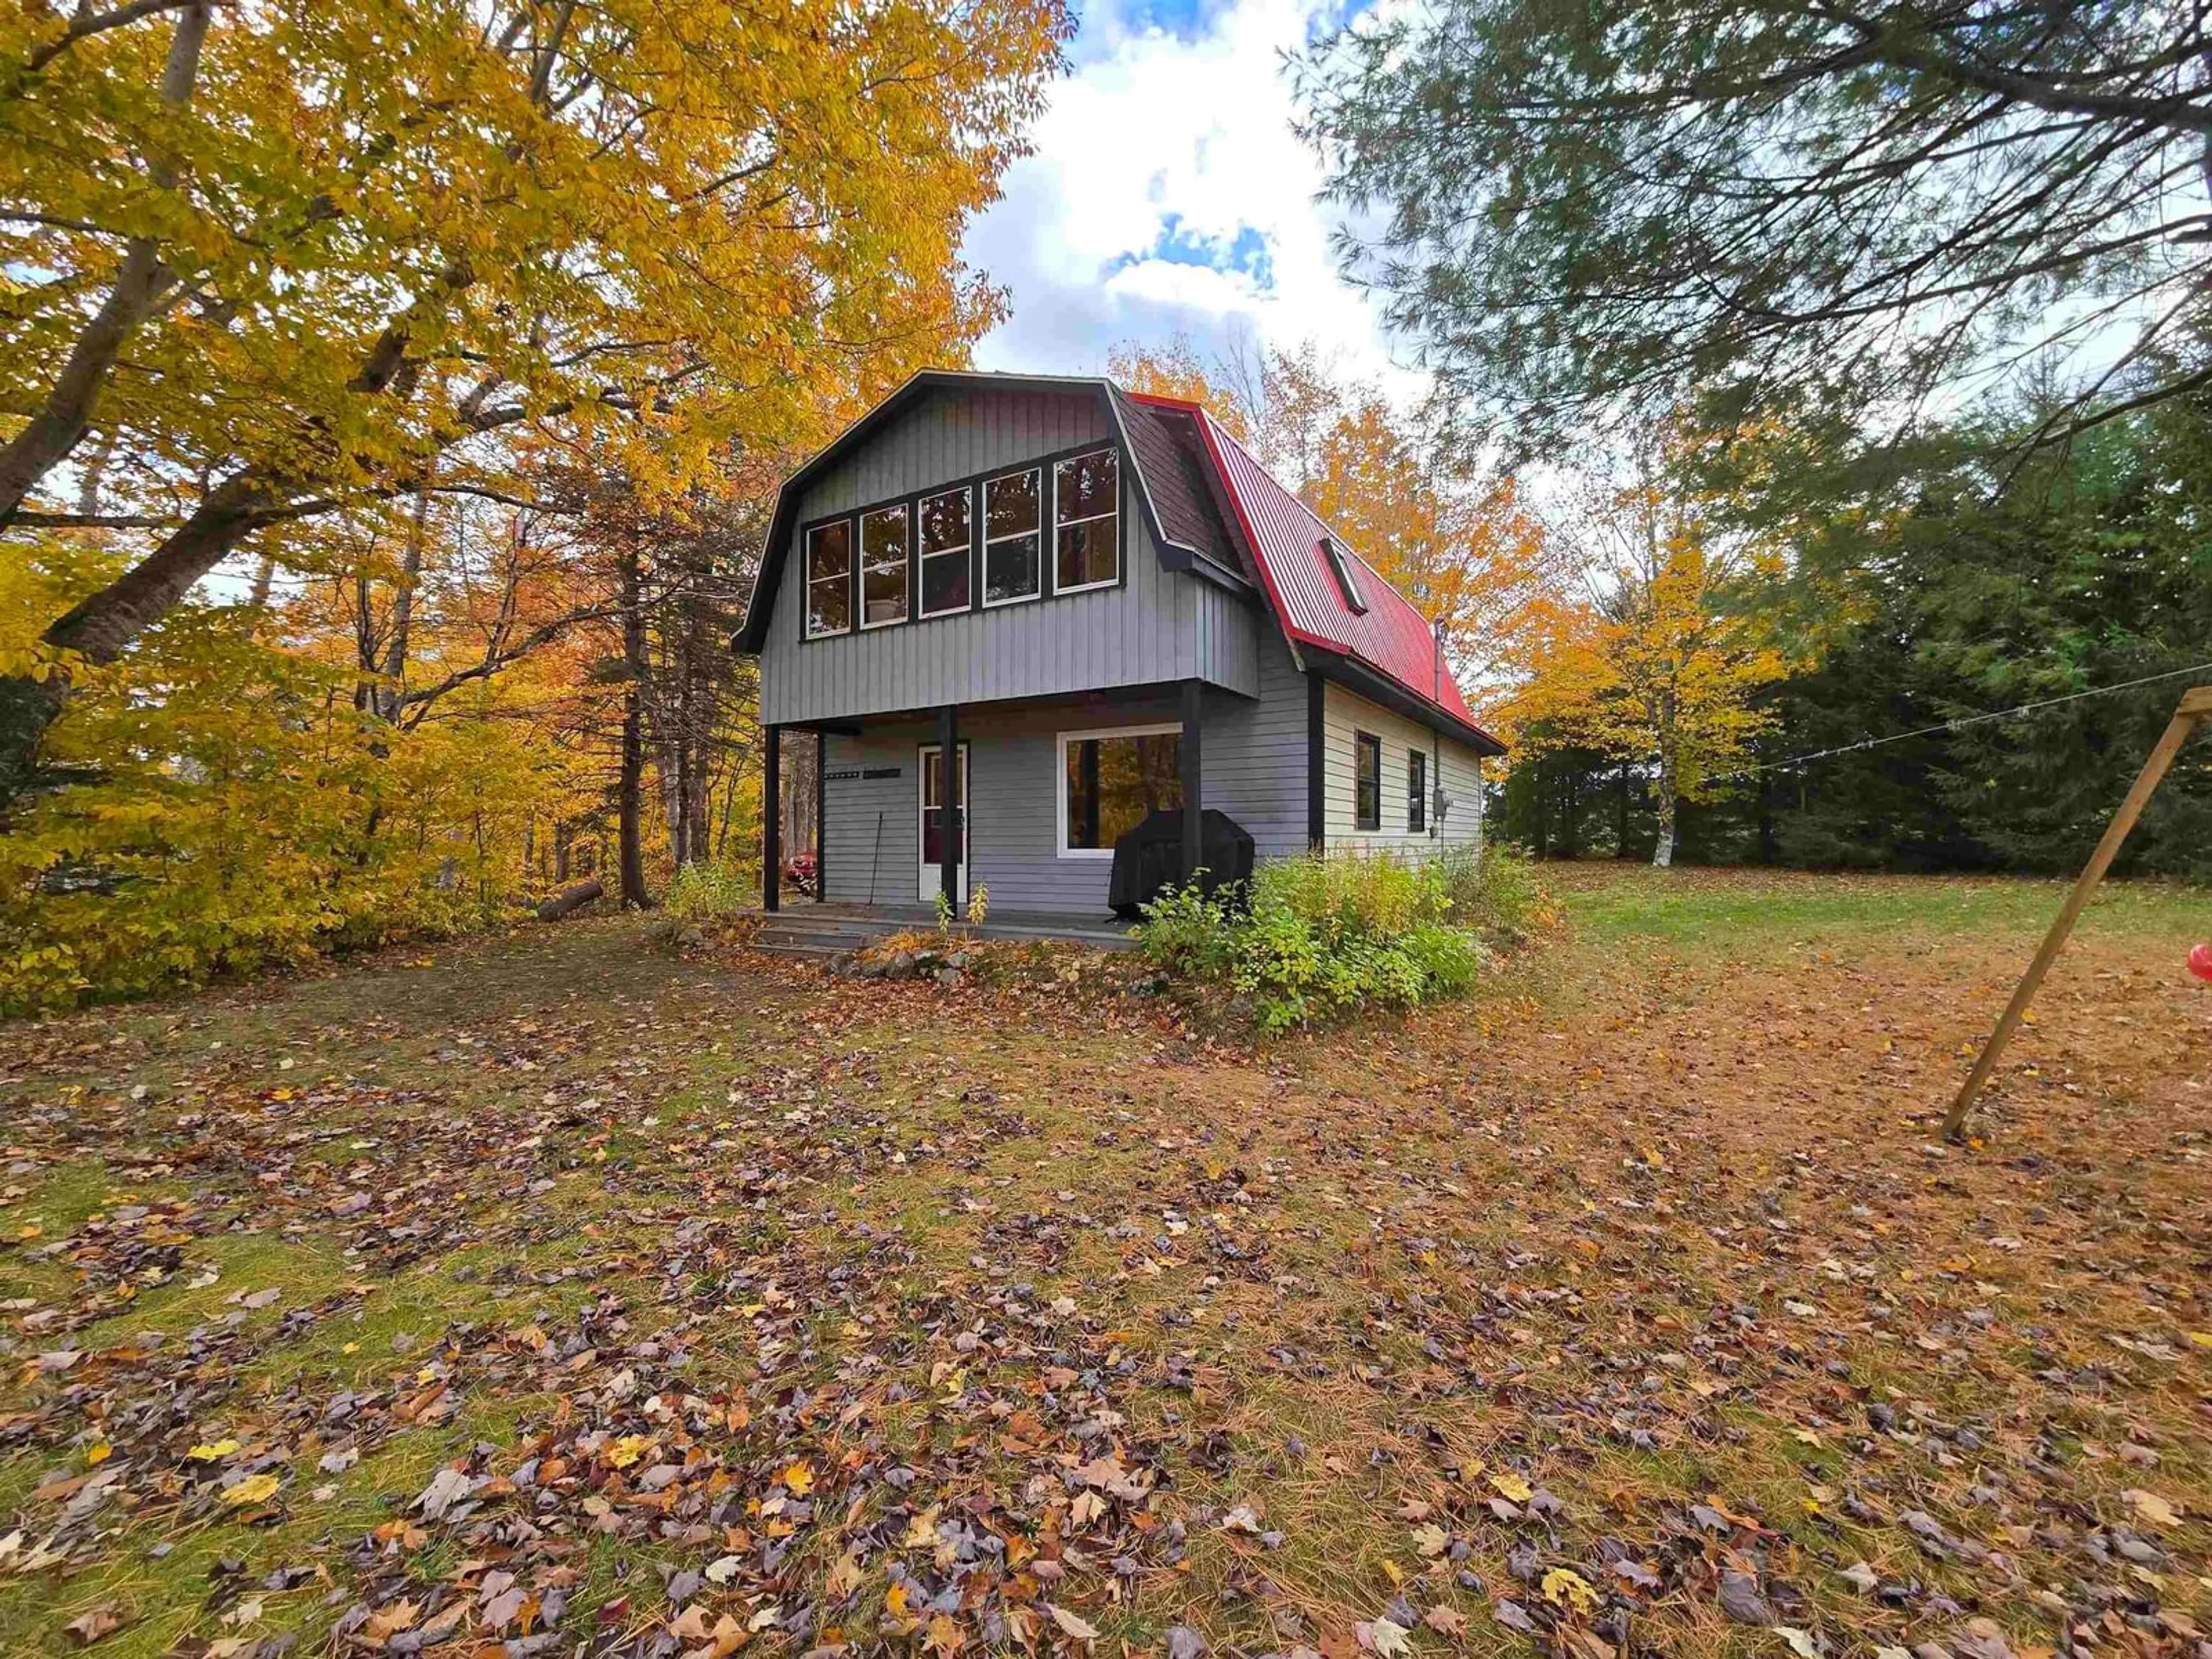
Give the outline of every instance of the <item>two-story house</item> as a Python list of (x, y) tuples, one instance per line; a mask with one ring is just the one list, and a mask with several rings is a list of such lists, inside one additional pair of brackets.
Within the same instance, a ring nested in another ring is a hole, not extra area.
[[(965, 902), (970, 883), (987, 883), (994, 909), (1103, 915), (1115, 842), (1155, 809), (1219, 809), (1247, 830), (1262, 859), (1320, 846), (1414, 852), (1480, 838), (1481, 761), (1503, 747), (1477, 726), (1423, 617), (1194, 403), (1129, 393), (1105, 380), (927, 371), (916, 375), (801, 468), (783, 487), (738, 647), (759, 655), (761, 718), (769, 735), (811, 732), (818, 745), (820, 896), (840, 903)], [(764, 908), (779, 907), (780, 741), (766, 747)], [(1197, 811), (1182, 812), (1186, 868), (1197, 863)]]

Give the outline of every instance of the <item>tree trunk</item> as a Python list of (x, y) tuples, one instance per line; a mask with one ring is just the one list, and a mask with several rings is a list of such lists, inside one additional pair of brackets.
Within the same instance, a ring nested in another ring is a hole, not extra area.
[(1549, 851), (1550, 781), (1547, 775), (1551, 764), (1550, 757), (1547, 757), (1536, 762), (1537, 772), (1532, 793), (1534, 809), (1534, 854), (1540, 860), (1547, 857)]
[(625, 908), (645, 908), (650, 902), (646, 889), (641, 840), (642, 778), (645, 757), (643, 723), (644, 680), (647, 670), (639, 560), (634, 540), (627, 542), (619, 556), (622, 599), (623, 655), (628, 675), (622, 733), (621, 764), (617, 795), (621, 902)]
[[(127, 343), (175, 279), (161, 260), (156, 239), (145, 235), (128, 241), (113, 285), (104, 302), (80, 335), (41, 407), (0, 453), (0, 526), (9, 523), (46, 474), (73, 451), (89, 427), (94, 405)], [(179, 10), (160, 88), (160, 99), (169, 112), (182, 111), (190, 102), (212, 9), (205, 0)], [(149, 167), (150, 180), (159, 191), (174, 187), (173, 170), (164, 162)]]
[(403, 560), (401, 580), (394, 595), (391, 633), (380, 669), (381, 678), (374, 699), (377, 713), (387, 722), (397, 721), (401, 706), (402, 684), (410, 646), (411, 617), (415, 591), (420, 577), (427, 537), (427, 520), (431, 497), (430, 469), (427, 466), (419, 489)]
[(1757, 774), (1757, 798), (1758, 815), (1756, 860), (1761, 866), (1771, 866), (1779, 863), (1778, 840), (1774, 810), (1771, 775), (1763, 769)]
[(1620, 763), (1618, 774), (1616, 847), (1614, 856), (1616, 860), (1626, 860), (1632, 856), (1629, 847), (1630, 807), (1630, 763), (1625, 757)]
[(1670, 868), (1674, 848), (1676, 820), (1676, 799), (1674, 783), (1674, 773), (1671, 757), (1662, 753), (1660, 767), (1656, 805), (1658, 817), (1658, 836), (1652, 860), (1654, 867)]
[(541, 903), (535, 911), (538, 920), (547, 922), (558, 921), (604, 896), (604, 885), (595, 878), (568, 889), (559, 895)]
[[(88, 596), (46, 629), (45, 643), (58, 650), (78, 653), (97, 665), (112, 662), (137, 634), (173, 605), (253, 528), (258, 514), (274, 501), (265, 483), (254, 474), (242, 474), (212, 491), (194, 514), (143, 561), (100, 592)], [(58, 672), (40, 681), (21, 676), (0, 678), (0, 810), (29, 783), (38, 770), (37, 751), (49, 726), (62, 711), (67, 690), (66, 676)]]

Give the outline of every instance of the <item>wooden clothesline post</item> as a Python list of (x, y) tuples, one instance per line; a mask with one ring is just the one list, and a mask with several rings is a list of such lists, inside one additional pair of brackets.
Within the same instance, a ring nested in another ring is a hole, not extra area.
[(1946, 1116), (1942, 1130), (1948, 1140), (1961, 1140), (1966, 1117), (2016, 1030), (2028, 1006), (2074, 927), (2090, 896), (2100, 882), (2182, 745), (2200, 721), (2212, 717), (2212, 685), (2185, 691), (2170, 723), (2156, 744), (2075, 885)]

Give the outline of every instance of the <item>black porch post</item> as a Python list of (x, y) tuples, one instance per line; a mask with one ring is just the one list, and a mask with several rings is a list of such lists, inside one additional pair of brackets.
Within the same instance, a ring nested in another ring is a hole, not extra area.
[(816, 902), (827, 902), (826, 862), (826, 779), (829, 734), (826, 730), (817, 729), (815, 775), (815, 808)]
[(763, 909), (772, 914), (780, 909), (781, 884), (781, 726), (763, 726)]
[(957, 707), (947, 704), (940, 709), (939, 741), (940, 762), (940, 891), (945, 905), (957, 913), (960, 905), (959, 868), (966, 829), (960, 809)]
[(1308, 672), (1307, 763), (1307, 838), (1311, 850), (1322, 851), (1326, 840), (1326, 805), (1325, 682), (1321, 675)]
[(1203, 848), (1201, 736), (1203, 705), (1203, 683), (1194, 678), (1182, 682), (1182, 729), (1179, 742), (1182, 809), (1182, 873), (1186, 884), (1194, 879), (1204, 860)]

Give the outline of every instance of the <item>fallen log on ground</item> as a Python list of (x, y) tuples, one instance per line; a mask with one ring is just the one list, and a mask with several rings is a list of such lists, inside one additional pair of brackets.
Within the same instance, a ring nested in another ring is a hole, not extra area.
[(592, 879), (572, 887), (539, 904), (536, 910), (537, 919), (542, 922), (557, 921), (604, 896), (605, 889), (600, 880)]

